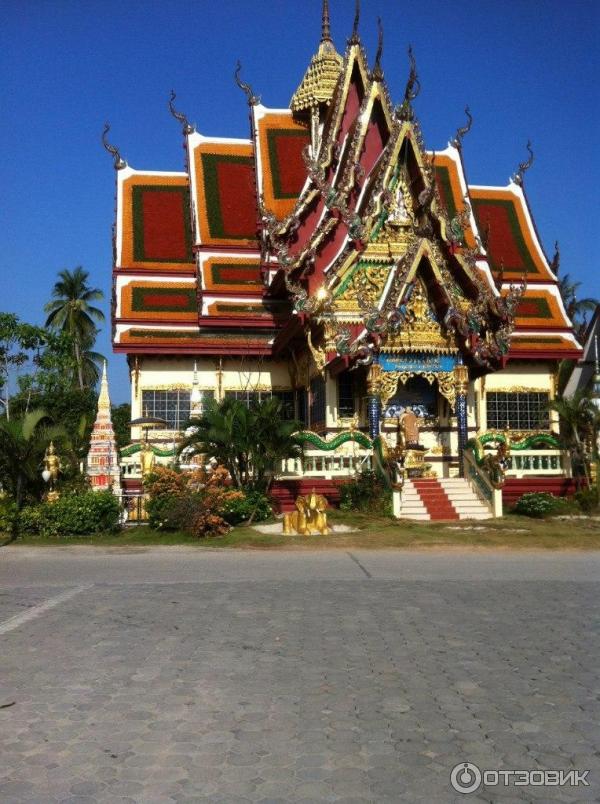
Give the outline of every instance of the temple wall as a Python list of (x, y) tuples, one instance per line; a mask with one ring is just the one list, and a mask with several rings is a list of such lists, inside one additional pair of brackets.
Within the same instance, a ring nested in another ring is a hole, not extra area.
[[(198, 386), (201, 391), (212, 391), (217, 399), (221, 399), (227, 391), (250, 391), (284, 390), (291, 388), (291, 381), (287, 362), (276, 362), (258, 358), (231, 358), (197, 357)], [(131, 392), (132, 420), (145, 414), (142, 408), (142, 391), (147, 390), (192, 390), (194, 366), (194, 358), (173, 356), (167, 358), (151, 357), (139, 357), (139, 374), (136, 381), (135, 370), (132, 374)], [(138, 441), (141, 436), (140, 428), (132, 428), (132, 441)], [(162, 435), (161, 430), (152, 434), (155, 438), (160, 439)]]
[[(556, 363), (549, 361), (543, 362), (523, 361), (510, 361), (505, 368), (478, 380), (473, 383), (476, 391), (478, 420), (478, 430), (483, 431), (487, 430), (487, 419), (486, 396), (487, 392), (499, 392), (510, 393), (538, 391), (548, 393), (551, 400), (555, 397), (555, 381)], [(550, 422), (553, 429), (558, 429), (558, 415), (551, 410), (550, 417)]]

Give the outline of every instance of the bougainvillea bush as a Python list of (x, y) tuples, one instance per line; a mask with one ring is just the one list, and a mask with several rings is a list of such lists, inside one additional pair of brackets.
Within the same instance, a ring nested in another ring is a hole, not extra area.
[(230, 529), (230, 525), (225, 516), (228, 507), (244, 498), (244, 493), (232, 489), (229, 483), (229, 473), (220, 466), (209, 475), (202, 470), (189, 473), (182, 473), (166, 467), (157, 467), (144, 482), (144, 488), (148, 496), (146, 506), (150, 525), (156, 529), (173, 530), (183, 530), (200, 538), (205, 537), (222, 535)]

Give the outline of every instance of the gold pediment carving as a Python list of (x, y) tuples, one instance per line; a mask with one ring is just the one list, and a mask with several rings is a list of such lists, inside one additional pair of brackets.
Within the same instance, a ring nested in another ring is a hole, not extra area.
[(453, 338), (449, 333), (445, 333), (433, 313), (424, 287), (421, 281), (417, 281), (405, 309), (405, 322), (399, 332), (389, 334), (384, 347), (384, 351), (393, 353), (397, 352), (414, 351), (434, 353), (452, 353), (457, 351), (456, 345)]

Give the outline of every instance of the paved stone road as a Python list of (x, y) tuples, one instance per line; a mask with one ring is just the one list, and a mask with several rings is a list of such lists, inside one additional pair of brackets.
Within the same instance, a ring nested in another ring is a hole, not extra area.
[[(165, 551), (32, 550), (13, 548), (0, 551), (0, 708), (0, 802), (10, 802), (282, 802), (425, 802), (600, 801), (599, 555), (578, 553), (342, 552), (273, 553)], [(468, 797), (455, 793), (448, 782), (452, 766), (467, 760), (487, 769), (590, 769), (590, 787), (481, 789)]]

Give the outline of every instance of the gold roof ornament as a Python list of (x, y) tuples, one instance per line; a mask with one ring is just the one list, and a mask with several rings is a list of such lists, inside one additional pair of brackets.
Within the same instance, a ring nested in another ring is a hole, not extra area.
[(328, 0), (323, 0), (322, 27), (321, 41), (317, 52), (313, 57), (301, 82), (291, 99), (290, 106), (293, 112), (301, 112), (309, 110), (322, 104), (328, 104), (332, 99), (337, 82), (342, 69), (343, 59), (337, 52), (331, 38)]
[(455, 344), (451, 336), (443, 331), (442, 327), (434, 317), (425, 289), (421, 281), (417, 281), (414, 286), (410, 298), (406, 304), (404, 326), (397, 332), (389, 335), (383, 350), (391, 353), (409, 351), (415, 351), (433, 353), (452, 353), (457, 351)]

